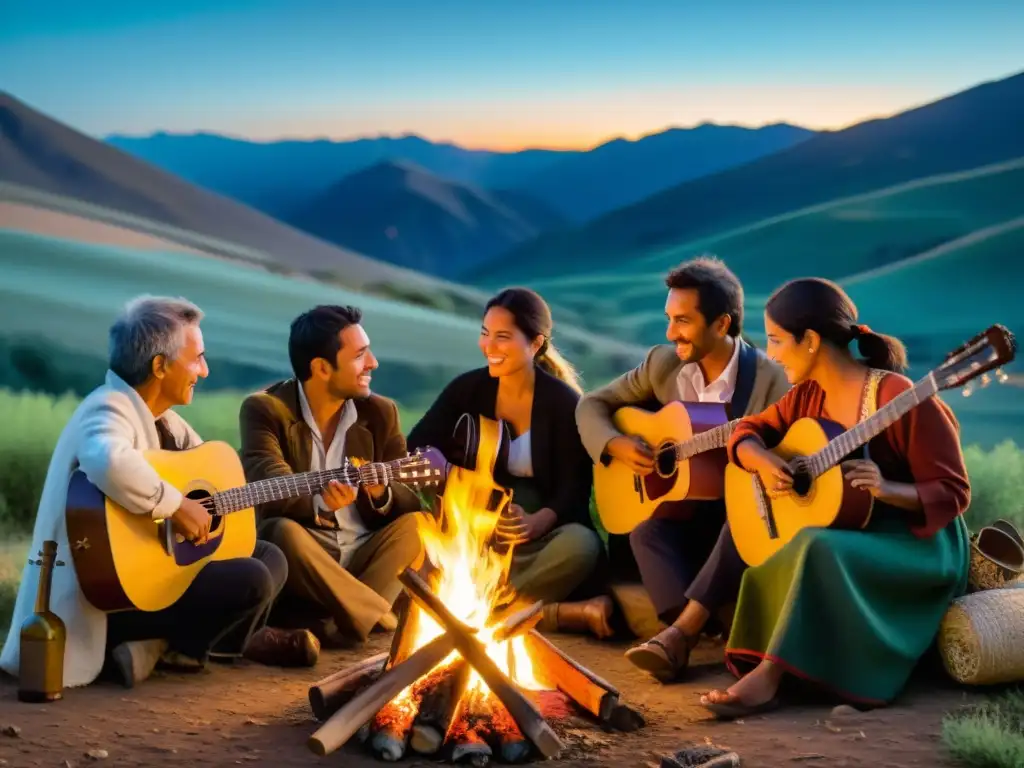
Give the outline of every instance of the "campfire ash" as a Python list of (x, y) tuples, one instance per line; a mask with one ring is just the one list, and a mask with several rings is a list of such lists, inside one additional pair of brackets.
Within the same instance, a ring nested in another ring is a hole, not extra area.
[[(536, 754), (545, 759), (559, 756), (564, 746), (542, 713), (545, 691), (558, 691), (607, 728), (612, 728), (619, 693), (609, 684), (573, 661), (532, 628), (541, 620), (541, 602), (500, 618), (499, 608), (512, 598), (507, 580), (512, 550), (491, 546), (499, 514), (511, 497), (493, 482), (493, 473), (451, 468), (442, 501), (440, 526), (423, 531), (424, 544), (431, 566), (425, 578), (408, 568), (400, 578), (410, 598), (401, 616), (390, 650), (317, 682), (308, 693), (313, 714), (324, 722), (308, 742), (312, 750), (322, 756), (333, 752), (355, 736), (384, 760), (397, 761), (408, 751), (482, 766), (490, 761), (520, 762)], [(493, 467), (495, 453), (477, 457), (477, 466)]]

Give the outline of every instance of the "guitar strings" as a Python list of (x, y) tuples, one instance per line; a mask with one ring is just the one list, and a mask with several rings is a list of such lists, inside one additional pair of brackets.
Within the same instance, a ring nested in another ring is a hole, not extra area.
[[(430, 466), (429, 460), (423, 460), (416, 454), (387, 462), (378, 462), (362, 467), (357, 467), (347, 464), (343, 467), (311, 473), (302, 473), (308, 475), (314, 474), (329, 480), (339, 479), (354, 485), (361, 481), (365, 483), (374, 480), (390, 480), (404, 471), (409, 471), (409, 466)], [(244, 489), (246, 485), (239, 488), (230, 488), (199, 500), (200, 505), (210, 514), (217, 514), (217, 500), (226, 498), (226, 494)], [(259, 483), (273, 486), (274, 480), (295, 478), (287, 475), (276, 478), (270, 478), (252, 483), (250, 487)], [(383, 470), (378, 471), (377, 466), (384, 466)]]

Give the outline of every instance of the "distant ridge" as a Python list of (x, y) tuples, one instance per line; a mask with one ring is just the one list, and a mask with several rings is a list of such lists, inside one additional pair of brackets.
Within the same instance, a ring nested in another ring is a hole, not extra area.
[(519, 192), (486, 191), (466, 184), (444, 180), (410, 161), (385, 161), (345, 177), (287, 219), (290, 223), (321, 238), (395, 264), (451, 279), (467, 269), (494, 259), (517, 244), (567, 224), (559, 214), (544, 203)]
[(1004, 79), (985, 83), (889, 118), (867, 121), (840, 131), (822, 134), (792, 147), (738, 167), (682, 184), (570, 231), (547, 235), (514, 250), (501, 264), (484, 265), (470, 278), (487, 285), (529, 275), (533, 278), (571, 273), (571, 261), (583, 257), (603, 265), (692, 241), (795, 210), (929, 176), (966, 170), (1024, 156), (1024, 72)]

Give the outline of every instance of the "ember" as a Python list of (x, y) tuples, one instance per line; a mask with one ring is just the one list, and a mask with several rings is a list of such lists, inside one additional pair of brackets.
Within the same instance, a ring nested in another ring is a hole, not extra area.
[(496, 756), (503, 762), (520, 762), (536, 751), (543, 758), (558, 757), (564, 746), (536, 705), (543, 690), (558, 690), (609, 728), (619, 695), (611, 685), (579, 666), (533, 629), (541, 617), (540, 602), (497, 620), (498, 608), (513, 597), (507, 582), (512, 548), (496, 548), (491, 544), (500, 513), (511, 497), (493, 481), (493, 470), (502, 436), (502, 424), (482, 419), (474, 469), (451, 467), (442, 500), (440, 525), (422, 533), (431, 568), (425, 578), (408, 568), (400, 578), (411, 599), (403, 611), (386, 662), (383, 654), (320, 681), (310, 689), (310, 704), (317, 718), (325, 721), (309, 741), (312, 750), (324, 756), (345, 744), (354, 734), (384, 760), (399, 760), (409, 748), (420, 755), (447, 755), (451, 761), (484, 765)]

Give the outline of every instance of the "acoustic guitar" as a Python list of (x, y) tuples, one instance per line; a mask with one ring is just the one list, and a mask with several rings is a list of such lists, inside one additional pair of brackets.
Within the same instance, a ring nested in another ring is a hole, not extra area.
[(170, 520), (154, 521), (151, 517), (131, 513), (105, 495), (78, 469), (70, 478), (66, 507), (66, 524), (74, 565), (84, 596), (94, 607), (107, 612), (129, 609), (155, 612), (176, 603), (208, 561), (252, 556), (256, 542), (255, 505), (302, 496), (312, 496), (322, 492), (333, 479), (356, 486), (385, 484), (394, 481), (410, 485), (433, 485), (443, 480), (443, 460), (431, 449), (391, 461), (355, 466), (348, 461), (337, 469), (292, 474), (246, 483), (243, 468), (235, 449), (225, 442), (211, 441), (184, 451), (152, 450), (143, 454), (158, 475), (188, 497), (199, 502), (213, 517), (207, 542), (195, 545), (176, 533)]
[(607, 532), (615, 534), (628, 533), (642, 522), (652, 517), (671, 516), (676, 503), (681, 501), (720, 499), (724, 494), (724, 473), (728, 460), (724, 448), (739, 419), (729, 422), (724, 405), (716, 403), (672, 402), (654, 412), (631, 406), (619, 408), (613, 416), (613, 422), (620, 433), (641, 438), (654, 449), (656, 469), (646, 476), (638, 475), (621, 462), (614, 460), (607, 465), (597, 464), (594, 468), (594, 490), (598, 514)]
[[(787, 461), (793, 476), (793, 491), (770, 500), (759, 476), (730, 463), (725, 474), (727, 517), (738, 553), (749, 566), (760, 565), (778, 551), (802, 529), (814, 527), (862, 530), (871, 520), (874, 498), (866, 489), (852, 487), (844, 477), (841, 463), (849, 459), (863, 457), (865, 445), (917, 405), (941, 391), (961, 387), (981, 375), (986, 386), (990, 381), (987, 372), (1014, 359), (1016, 348), (1014, 336), (1004, 326), (994, 325), (948, 355), (946, 361), (870, 416), (849, 429), (827, 419), (803, 417), (792, 424), (778, 445), (770, 450)], [(1001, 384), (1008, 376), (997, 370), (996, 378)]]

